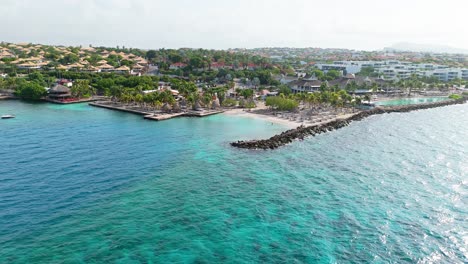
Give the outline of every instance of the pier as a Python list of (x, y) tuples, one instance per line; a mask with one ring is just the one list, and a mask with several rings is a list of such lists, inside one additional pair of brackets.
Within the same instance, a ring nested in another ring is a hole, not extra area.
[(143, 118), (147, 120), (158, 121), (162, 121), (178, 117), (204, 117), (217, 114), (225, 112), (222, 110), (202, 110), (198, 111), (192, 110), (180, 112), (172, 113), (154, 113), (141, 110), (134, 109), (130, 109), (116, 104), (99, 102), (92, 102), (88, 104), (95, 107), (107, 108), (107, 109), (130, 113), (139, 115), (143, 116)]
[(45, 98), (44, 100), (51, 103), (60, 104), (73, 104), (80, 103), (91, 102), (99, 100), (98, 98), (85, 98), (81, 99), (65, 100), (56, 100), (48, 98)]

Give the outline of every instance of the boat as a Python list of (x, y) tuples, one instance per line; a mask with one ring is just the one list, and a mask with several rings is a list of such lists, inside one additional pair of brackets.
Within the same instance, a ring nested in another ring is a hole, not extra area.
[(15, 118), (15, 116), (13, 115), (3, 115), (2, 114), (1, 119), (8, 119)]

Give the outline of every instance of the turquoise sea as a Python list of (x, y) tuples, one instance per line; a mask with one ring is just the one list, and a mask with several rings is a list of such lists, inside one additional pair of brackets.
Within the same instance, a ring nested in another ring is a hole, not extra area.
[(390, 100), (384, 101), (376, 102), (376, 105), (385, 106), (391, 106), (408, 105), (412, 104), (429, 103), (443, 101), (448, 100), (448, 97), (423, 97), (417, 98), (403, 98)]
[(182, 118), (159, 122), (146, 121), (139, 116), (90, 107), (85, 104), (73, 105), (34, 104), (15, 101), (0, 101), (0, 114), (15, 114), (18, 118), (0, 121), (0, 263), (468, 263), (468, 104), (445, 107), (401, 114), (397, 113), (373, 116), (342, 129), (294, 143), (273, 151), (255, 151), (235, 149), (227, 144), (232, 140), (268, 137), (286, 128), (256, 119), (219, 115), (206, 118)]

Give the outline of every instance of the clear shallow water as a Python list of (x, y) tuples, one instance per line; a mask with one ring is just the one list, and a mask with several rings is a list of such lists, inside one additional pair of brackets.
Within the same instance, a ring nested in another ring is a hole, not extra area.
[(443, 101), (448, 100), (448, 97), (426, 97), (422, 98), (407, 98), (390, 100), (377, 102), (375, 103), (376, 105), (387, 106), (392, 106), (409, 105), (414, 104), (429, 103)]
[(144, 120), (138, 116), (80, 105), (27, 104), (18, 102), (0, 101), (0, 111), (18, 115), (16, 119), (0, 120), (0, 263), (178, 263), (211, 262), (237, 263), (276, 262), (332, 263), (337, 262), (409, 263), (420, 262), (462, 263), (468, 260), (468, 207), (468, 104), (400, 114), (374, 116), (343, 129), (292, 144), (275, 151), (247, 151), (229, 148), (229, 139), (244, 139), (269, 136), (283, 129), (257, 119), (216, 116), (200, 119), (181, 118), (158, 123)]

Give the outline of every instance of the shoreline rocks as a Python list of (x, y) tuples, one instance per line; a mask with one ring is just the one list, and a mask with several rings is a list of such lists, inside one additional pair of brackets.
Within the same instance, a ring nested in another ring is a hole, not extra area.
[(244, 141), (240, 141), (229, 143), (234, 147), (248, 149), (261, 149), (265, 150), (270, 149), (275, 149), (290, 143), (297, 139), (302, 140), (306, 137), (313, 136), (335, 130), (339, 129), (346, 126), (353, 121), (359, 121), (370, 116), (380, 114), (397, 112), (398, 113), (409, 112), (417, 110), (427, 109), (451, 105), (467, 103), (468, 97), (455, 100), (450, 100), (432, 103), (419, 104), (389, 107), (376, 107), (372, 109), (359, 112), (352, 116), (345, 119), (338, 119), (322, 124), (310, 126), (300, 126), (296, 128), (285, 131), (268, 139)]

